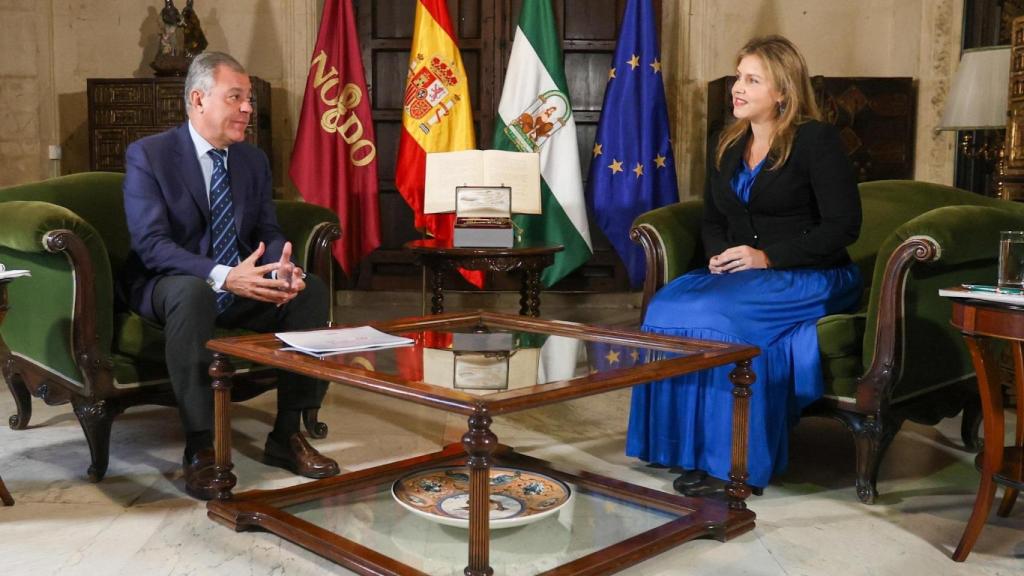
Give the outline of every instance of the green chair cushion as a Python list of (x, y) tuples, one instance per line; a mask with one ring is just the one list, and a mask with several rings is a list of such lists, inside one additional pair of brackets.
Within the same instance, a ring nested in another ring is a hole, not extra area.
[(862, 372), (863, 334), (866, 318), (864, 312), (855, 314), (839, 314), (827, 316), (818, 321), (817, 330), (821, 360), (825, 381), (825, 396), (834, 398), (845, 399), (855, 398), (857, 381)]
[[(116, 336), (114, 353), (127, 360), (132, 359), (143, 364), (150, 363), (163, 365), (164, 359), (164, 353), (165, 343), (163, 331), (159, 326), (134, 313), (120, 313), (115, 318)], [(218, 328), (214, 333), (215, 338), (238, 336), (252, 333), (243, 329), (228, 329)], [(119, 383), (131, 381), (118, 378)], [(142, 369), (142, 372), (150, 373), (150, 369)]]
[(140, 362), (138, 358), (116, 353), (112, 353), (111, 358), (113, 365), (114, 387), (119, 388), (136, 388), (151, 385), (164, 384), (168, 382), (168, 377), (166, 366), (163, 362)]

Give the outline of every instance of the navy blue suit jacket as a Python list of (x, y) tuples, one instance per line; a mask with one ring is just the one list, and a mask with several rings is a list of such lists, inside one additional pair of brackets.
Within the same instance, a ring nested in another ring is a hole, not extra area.
[[(210, 246), (210, 208), (206, 187), (187, 124), (131, 143), (126, 152), (126, 174), (123, 186), (125, 211), (131, 238), (132, 250), (122, 274), (122, 296), (130, 308), (148, 318), (155, 319), (152, 303), (152, 289), (161, 277), (173, 275), (191, 275), (205, 280), (215, 265)], [(266, 155), (259, 149), (245, 142), (229, 146), (228, 167), (240, 256), (244, 260), (263, 241), (267, 247), (260, 263), (279, 261), (285, 240), (278, 224), (272, 198), (271, 172)]]

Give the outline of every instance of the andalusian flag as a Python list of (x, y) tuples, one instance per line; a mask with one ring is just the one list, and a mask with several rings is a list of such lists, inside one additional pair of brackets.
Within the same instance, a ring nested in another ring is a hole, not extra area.
[(425, 164), (426, 153), (455, 151), (475, 148), (475, 143), (468, 83), (453, 29), (444, 0), (419, 0), (417, 4), (403, 112), (403, 129), (400, 138), (395, 179), (397, 188), (414, 212), (416, 229), (425, 229), (436, 238), (447, 239), (452, 238), (454, 214), (423, 215)]
[(516, 215), (516, 224), (522, 228), (524, 241), (533, 243), (562, 244), (566, 249), (556, 255), (554, 264), (545, 270), (542, 277), (545, 286), (550, 286), (587, 261), (592, 254), (592, 250), (583, 191), (575, 122), (573, 117), (554, 17), (549, 0), (524, 0), (505, 79), (495, 131), (494, 148), (515, 151), (539, 152), (541, 168), (542, 215)]

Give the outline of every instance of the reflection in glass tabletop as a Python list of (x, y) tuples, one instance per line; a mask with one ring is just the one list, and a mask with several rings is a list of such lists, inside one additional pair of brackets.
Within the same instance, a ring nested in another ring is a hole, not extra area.
[[(520, 576), (538, 574), (675, 520), (677, 515), (599, 494), (577, 485), (570, 485), (577, 496), (556, 514), (529, 525), (493, 531), (490, 536), (490, 564), (496, 574)], [(286, 512), (428, 574), (442, 576), (463, 574), (468, 534), (466, 529), (442, 525), (416, 515), (397, 505), (390, 495), (390, 485), (380, 485), (283, 508)]]
[(666, 336), (623, 329), (535, 319), (480, 311), (373, 323), (374, 328), (414, 340), (411, 346), (353, 352), (317, 357), (289, 350), (270, 333), (212, 340), (208, 345), (213, 351), (279, 368), (382, 393), (453, 412), (471, 414), (482, 402), (492, 414), (507, 413), (650, 381), (712, 366), (745, 361), (758, 353), (756, 347)]
[[(695, 371), (732, 364), (734, 437), (746, 437), (749, 399), (756, 376), (750, 369), (750, 360), (759, 353), (757, 347), (479, 311), (377, 322), (374, 328), (414, 340), (412, 346), (317, 357), (287, 350), (271, 333), (210, 340), (208, 347), (216, 353), (211, 367), (216, 407), (217, 468), (222, 497), (207, 504), (209, 517), (233, 529), (264, 528), (360, 573), (397, 575), (426, 574), (472, 574), (536, 574), (555, 569), (559, 574), (597, 574), (631, 565), (671, 547), (696, 538), (713, 537), (724, 541), (753, 528), (755, 516), (746, 506), (746, 445), (738, 442), (734, 449), (727, 501), (696, 501), (580, 470), (563, 470), (501, 444), (491, 428), (492, 417), (606, 392)], [(450, 444), (439, 451), (286, 488), (230, 494), (237, 481), (231, 472), (230, 389), (234, 359), (246, 360), (467, 416), (467, 430), (459, 444)], [(549, 475), (571, 486), (576, 496), (557, 512), (532, 524), (490, 531), (488, 471), (496, 465)], [(391, 500), (392, 482), (415, 471), (454, 465), (468, 467), (468, 529), (443, 525), (415, 514)]]

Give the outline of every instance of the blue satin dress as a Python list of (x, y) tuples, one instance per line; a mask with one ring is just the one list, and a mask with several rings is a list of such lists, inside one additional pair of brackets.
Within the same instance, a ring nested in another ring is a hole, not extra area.
[[(824, 385), (815, 324), (822, 316), (851, 310), (858, 304), (863, 286), (858, 266), (851, 264), (829, 269), (764, 269), (712, 275), (707, 268), (696, 270), (675, 279), (656, 294), (649, 305), (642, 329), (647, 332), (755, 345), (763, 352), (751, 362), (756, 376), (750, 404), (748, 451), (748, 484), (764, 488), (773, 475), (783, 472), (788, 460), (788, 433), (803, 408), (822, 396)], [(732, 385), (728, 377), (735, 365), (726, 366), (633, 387), (626, 453), (655, 464), (701, 470), (727, 481), (731, 463)], [(743, 162), (730, 184), (745, 204), (761, 164), (750, 170)]]

